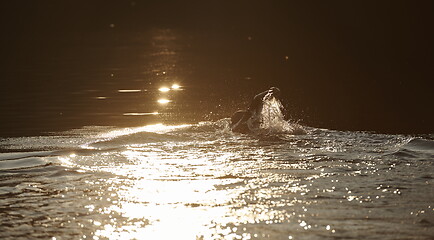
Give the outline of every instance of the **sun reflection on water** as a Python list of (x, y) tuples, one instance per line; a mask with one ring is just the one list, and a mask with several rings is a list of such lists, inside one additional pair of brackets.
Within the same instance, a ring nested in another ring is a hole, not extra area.
[[(162, 151), (147, 151), (143, 148), (129, 147), (121, 153), (134, 164), (129, 166), (106, 168), (104, 170), (123, 175), (128, 176), (130, 180), (124, 182), (122, 187), (118, 189), (117, 194), (120, 200), (116, 207), (110, 208), (130, 219), (141, 219), (145, 224), (141, 226), (135, 226), (131, 229), (126, 228), (121, 231), (114, 226), (108, 225), (96, 233), (99, 237), (115, 238), (120, 237), (128, 239), (134, 238), (159, 239), (194, 239), (198, 236), (204, 236), (208, 234), (209, 229), (207, 225), (218, 219), (223, 219), (230, 209), (228, 203), (237, 196), (237, 192), (217, 191), (215, 186), (222, 183), (229, 184), (237, 183), (238, 179), (217, 179), (206, 175), (206, 169), (210, 168), (212, 159), (203, 157), (192, 151), (189, 156), (184, 156), (185, 152), (180, 153), (176, 152), (169, 153)], [(220, 157), (220, 161), (225, 160)]]
[(177, 84), (173, 84), (171, 88), (174, 90), (176, 90), (180, 89), (180, 86)]
[(170, 100), (162, 98), (163, 99), (159, 99), (157, 102), (161, 104), (166, 104), (172, 101), (170, 101)]
[[(168, 141), (163, 144), (159, 143), (126, 144), (123, 149), (105, 153), (116, 156), (117, 162), (107, 163), (101, 155), (81, 156), (76, 154), (63, 157), (65, 162), (75, 162), (80, 166), (80, 157), (84, 161), (93, 161), (96, 165), (89, 170), (109, 172), (115, 175), (109, 186), (113, 193), (110, 197), (111, 201), (103, 208), (98, 209), (93, 206), (88, 206), (89, 211), (121, 217), (128, 219), (122, 222), (100, 222), (93, 223), (97, 229), (94, 237), (114, 239), (249, 239), (253, 236), (241, 227), (250, 224), (275, 224), (284, 223), (293, 218), (294, 213), (282, 209), (293, 205), (296, 201), (289, 194), (301, 194), (307, 192), (306, 187), (287, 175), (279, 176), (269, 174), (267, 169), (261, 170), (261, 166), (271, 153), (263, 149), (251, 148), (245, 152), (233, 151), (233, 147), (219, 144), (215, 141), (191, 141)], [(125, 136), (131, 137), (144, 132), (163, 134), (191, 125), (169, 126), (157, 124), (136, 128), (116, 130), (100, 136), (106, 139), (115, 139)], [(247, 154), (259, 158), (240, 162), (236, 159), (246, 159)], [(267, 188), (270, 182), (283, 183)], [(104, 195), (103, 190), (99, 195)]]
[(170, 91), (170, 88), (166, 87), (163, 87), (159, 88), (159, 91), (162, 92), (166, 92)]

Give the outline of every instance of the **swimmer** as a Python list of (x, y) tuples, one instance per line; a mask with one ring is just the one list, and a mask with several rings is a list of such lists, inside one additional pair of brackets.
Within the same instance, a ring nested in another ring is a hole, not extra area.
[(247, 109), (248, 110), (240, 110), (234, 113), (231, 118), (231, 128), (233, 132), (246, 133), (250, 132), (247, 122), (252, 116), (255, 116), (261, 112), (263, 104), (264, 98), (268, 97), (272, 97), (279, 98), (280, 96), (280, 90), (275, 87), (271, 87), (270, 89), (260, 93), (255, 96)]

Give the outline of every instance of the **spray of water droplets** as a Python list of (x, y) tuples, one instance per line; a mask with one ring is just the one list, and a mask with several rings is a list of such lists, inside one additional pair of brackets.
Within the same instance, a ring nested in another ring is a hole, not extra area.
[(284, 119), (284, 115), (282, 111), (283, 107), (282, 103), (276, 98), (270, 94), (267, 94), (263, 100), (263, 105), (260, 113), (255, 116), (248, 122), (249, 126), (255, 133), (263, 135), (288, 134), (306, 134), (305, 130), (298, 124), (287, 121)]

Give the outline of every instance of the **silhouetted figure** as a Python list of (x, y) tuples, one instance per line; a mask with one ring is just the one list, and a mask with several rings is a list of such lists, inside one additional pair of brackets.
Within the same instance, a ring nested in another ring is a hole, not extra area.
[(235, 132), (246, 133), (250, 132), (247, 122), (252, 116), (256, 116), (258, 114), (262, 111), (263, 101), (266, 96), (271, 97), (279, 98), (280, 94), (280, 90), (276, 87), (272, 87), (268, 90), (260, 93), (255, 96), (247, 109), (248, 110), (240, 110), (234, 113), (231, 118), (231, 129)]

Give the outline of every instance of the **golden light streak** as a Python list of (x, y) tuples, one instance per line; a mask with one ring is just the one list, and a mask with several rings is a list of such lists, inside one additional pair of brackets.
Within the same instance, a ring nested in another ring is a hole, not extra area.
[(153, 115), (157, 115), (160, 113), (156, 112), (152, 112), (148, 113), (123, 113), (124, 116), (142, 116)]
[(158, 103), (162, 104), (166, 104), (172, 101), (168, 100), (169, 99), (160, 99), (159, 98)]
[(171, 88), (174, 90), (176, 90), (180, 88), (181, 87), (177, 84), (173, 84)]
[(118, 92), (121, 93), (132, 93), (141, 92), (141, 90), (137, 89), (119, 89)]
[(170, 91), (170, 88), (166, 87), (163, 87), (159, 88), (159, 91), (163, 92), (167, 92)]

